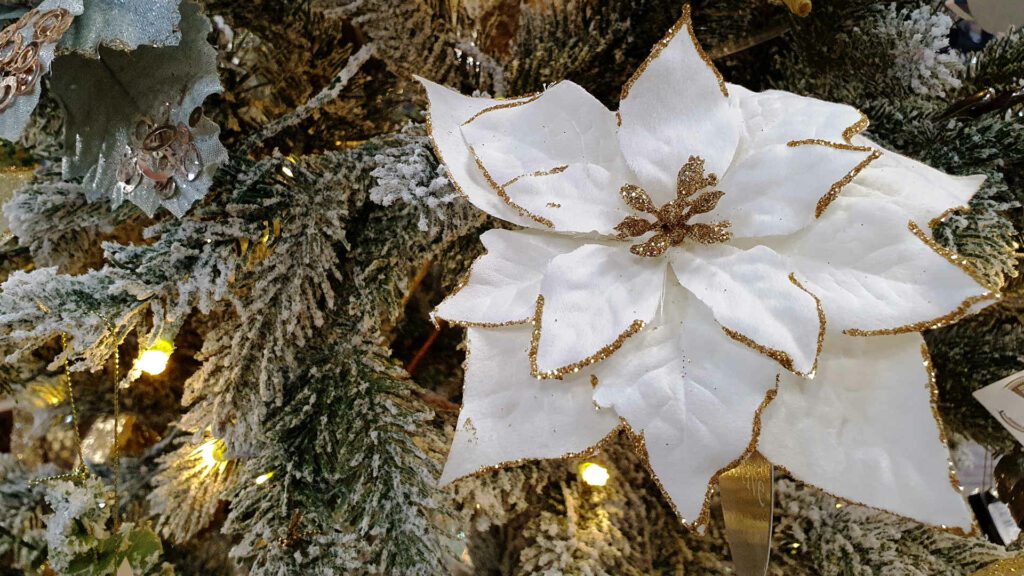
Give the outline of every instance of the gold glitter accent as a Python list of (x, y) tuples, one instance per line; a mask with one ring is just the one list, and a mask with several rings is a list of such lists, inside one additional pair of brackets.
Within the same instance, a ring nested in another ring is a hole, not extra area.
[(530, 219), (547, 227), (553, 227), (553, 223), (548, 219), (541, 216), (535, 215), (513, 201), (511, 199), (503, 187), (496, 182), (491, 175), (475, 152), (472, 146), (467, 146), (477, 165), (487, 182), (497, 194), (506, 204), (514, 209), (522, 216)]
[(861, 112), (859, 120), (844, 130), (842, 134), (843, 139), (848, 143), (850, 143), (853, 137), (866, 129), (870, 123), (868, 117)]
[(610, 344), (603, 347), (593, 354), (577, 362), (549, 371), (539, 371), (537, 364), (537, 356), (541, 334), (541, 324), (544, 302), (544, 295), (539, 295), (537, 299), (535, 316), (533, 322), (534, 327), (529, 352), (531, 374), (537, 379), (561, 379), (564, 375), (577, 372), (587, 366), (609, 357), (623, 345), (626, 339), (637, 333), (645, 326), (645, 322), (640, 320), (634, 320), (631, 325)]
[(809, 295), (814, 299), (816, 306), (819, 323), (819, 328), (817, 340), (817, 347), (814, 362), (810, 370), (805, 373), (796, 370), (791, 356), (785, 352), (759, 344), (750, 338), (734, 330), (721, 326), (722, 330), (731, 338), (753, 349), (777, 362), (789, 371), (798, 376), (812, 379), (816, 371), (824, 339), (826, 327), (826, 318), (819, 298), (807, 289), (796, 279), (795, 275), (791, 273), (788, 278), (795, 286)]
[(940, 327), (953, 323), (966, 316), (975, 304), (989, 300), (999, 300), (1000, 294), (989, 293), (968, 298), (961, 303), (955, 310), (941, 317), (892, 328), (866, 330), (853, 328), (843, 330), (844, 334), (851, 336), (868, 336), (891, 335), (922, 331)]
[[(493, 328), (526, 324), (531, 322), (531, 318), (501, 322), (477, 322), (452, 320), (445, 318), (441, 318), (451, 325), (463, 327)], [(485, 252), (476, 258), (464, 275), (458, 282), (455, 287), (442, 301), (436, 308), (438, 308), (450, 299), (454, 298), (471, 280), (471, 275), (473, 268), (489, 253)], [(437, 329), (441, 328), (438, 318), (435, 314), (431, 314), (431, 320)]]
[(958, 206), (947, 209), (937, 216), (931, 219), (928, 223), (928, 228), (934, 228), (951, 215), (959, 211), (968, 212), (972, 210), (969, 206), (963, 205), (965, 206)]
[(979, 284), (990, 291), (997, 291), (1002, 287), (990, 285), (987, 279), (983, 277), (964, 263), (963, 259), (959, 254), (940, 245), (927, 234), (914, 222), (912, 220), (907, 224), (910, 231), (933, 250), (952, 264), (958, 267)]
[(641, 187), (628, 183), (619, 190), (623, 201), (633, 209), (653, 215), (655, 222), (629, 215), (613, 228), (621, 240), (641, 236), (652, 231), (658, 231), (655, 235), (640, 243), (630, 247), (630, 251), (635, 255), (643, 257), (654, 257), (662, 255), (669, 247), (681, 244), (689, 238), (703, 244), (711, 244), (728, 241), (732, 236), (728, 229), (732, 224), (727, 220), (710, 224), (702, 223), (690, 224), (689, 221), (693, 216), (710, 212), (724, 195), (720, 190), (706, 191), (693, 199), (688, 199), (701, 190), (717, 184), (717, 177), (714, 173), (705, 175), (703, 158), (691, 155), (688, 160), (680, 169), (677, 175), (677, 197), (660, 208), (656, 208), (649, 195)]
[[(427, 113), (426, 120), (426, 131), (435, 155), (439, 162), (445, 167), (445, 171), (448, 176), (448, 179), (452, 184), (457, 193), (468, 202), (472, 203), (469, 197), (464, 191), (460, 185), (447, 168), (447, 162), (445, 161), (435, 137), (434, 137), (431, 119), (431, 115)], [(429, 104), (429, 96), (428, 101)]]
[[(527, 94), (518, 97), (514, 100), (493, 105), (485, 108), (479, 111), (461, 124), (464, 126), (474, 121), (483, 115), (490, 112), (501, 109), (505, 109), (517, 107), (533, 102), (542, 96), (544, 92), (539, 92)], [(548, 88), (555, 87), (556, 83)]]
[(548, 207), (553, 208), (560, 208), (561, 206), (561, 204), (553, 202), (549, 202), (545, 205)]
[(620, 96), (620, 101), (625, 100), (634, 83), (639, 79), (649, 66), (669, 44), (684, 26), (687, 27), (688, 33), (697, 54), (705, 63), (714, 75), (718, 83), (720, 90), (725, 97), (729, 96), (727, 87), (724, 78), (714, 65), (709, 56), (704, 52), (693, 31), (691, 24), (691, 8), (687, 3), (684, 7), (682, 17), (673, 25), (665, 36), (655, 44), (649, 56), (643, 61), (623, 87)]
[(535, 177), (560, 174), (570, 167), (567, 165), (561, 165), (548, 170), (543, 170), (532, 172), (534, 173), (520, 175), (501, 185), (501, 188), (507, 188), (521, 179), (527, 177)]
[(829, 191), (817, 201), (815, 217), (820, 218), (827, 208), (839, 195), (842, 189), (851, 181), (866, 167), (881, 156), (880, 152), (869, 147), (859, 146), (846, 143), (837, 143), (819, 139), (807, 139), (805, 140), (791, 141), (786, 144), (791, 147), (807, 145), (818, 145), (840, 150), (864, 152), (871, 152), (868, 156), (843, 177), (831, 185)]
[(590, 383), (592, 387), (596, 389), (599, 383), (598, 379), (596, 375), (591, 375), (590, 378)]

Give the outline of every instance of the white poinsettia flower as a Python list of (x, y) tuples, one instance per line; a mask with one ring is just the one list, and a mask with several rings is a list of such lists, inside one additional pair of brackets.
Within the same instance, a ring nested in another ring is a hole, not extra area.
[(981, 184), (982, 177), (954, 177), (885, 150), (856, 135), (868, 122), (855, 108), (777, 91), (755, 93), (723, 81), (693, 37), (687, 12), (624, 88), (618, 113), (610, 111), (578, 85), (563, 81), (534, 96), (499, 101), (468, 97), (423, 79), (429, 98), (432, 137), (456, 187), (478, 208), (523, 230), (492, 229), (481, 237), (488, 252), (473, 264), (467, 283), (438, 306), (437, 317), (469, 327), (464, 403), (443, 481), (528, 458), (553, 458), (588, 450), (622, 425), (637, 435), (652, 471), (684, 521), (703, 524), (715, 478), (755, 449), (796, 477), (841, 497), (937, 525), (970, 529), (971, 518), (952, 477), (932, 398), (933, 387), (919, 330), (959, 318), (995, 295), (930, 238), (929, 221), (967, 202)]

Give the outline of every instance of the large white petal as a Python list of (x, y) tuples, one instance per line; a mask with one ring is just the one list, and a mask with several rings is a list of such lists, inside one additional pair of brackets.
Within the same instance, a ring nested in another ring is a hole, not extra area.
[(941, 440), (941, 433), (933, 405), (933, 386), (923, 362), (923, 340), (919, 334), (859, 338), (829, 333), (818, 374), (813, 381), (783, 374), (777, 398), (764, 410), (759, 450), (772, 462), (789, 470), (795, 477), (844, 499), (900, 514), (925, 523), (971, 530), (971, 516), (960, 494), (951, 481), (948, 450)]
[(463, 403), (450, 453), (441, 478), (442, 484), (489, 467), (510, 464), (522, 459), (555, 458), (582, 451), (595, 445), (618, 425), (618, 417), (610, 410), (596, 410), (591, 398), (593, 386), (583, 376), (569, 376), (560, 381), (538, 380), (531, 375), (528, 354), (532, 330), (530, 326), (512, 326), (500, 328), (467, 328), (468, 354), (466, 364)]
[(438, 159), (443, 162), (454, 185), (476, 207), (498, 218), (527, 227), (544, 227), (535, 221), (521, 214), (502, 200), (491, 187), (483, 176), (462, 137), (460, 125), (484, 109), (502, 103), (516, 102), (523, 99), (503, 101), (465, 96), (447, 87), (416, 77), (426, 90), (430, 104), (428, 127)]
[(752, 447), (757, 412), (776, 383), (777, 367), (772, 361), (727, 337), (720, 329), (708, 308), (681, 287), (670, 280), (662, 312), (653, 324), (623, 346), (619, 353), (593, 368), (599, 383), (594, 398), (599, 405), (613, 408), (644, 440), (650, 467), (683, 519), (701, 525), (706, 519), (710, 483), (724, 470), (730, 467)]
[[(933, 220), (940, 219), (953, 210), (967, 206), (971, 198), (985, 181), (984, 175), (953, 176), (912, 159), (888, 150), (882, 150), (882, 156), (870, 165), (844, 189), (843, 195), (853, 197), (874, 197), (881, 198), (899, 207), (923, 228), (931, 228)], [(863, 137), (853, 139), (856, 144), (875, 146), (873, 142)]]
[(802, 374), (813, 374), (816, 365), (825, 320), (816, 298), (802, 286), (793, 274), (794, 268), (783, 256), (764, 246), (756, 246), (746, 250), (723, 244), (709, 246), (689, 245), (669, 251), (673, 270), (680, 283), (710, 307), (716, 320), (730, 336), (772, 357), (789, 370)]
[(776, 90), (753, 92), (740, 86), (729, 84), (728, 88), (735, 104), (739, 107), (742, 116), (741, 135), (736, 158), (740, 159), (759, 149), (775, 145), (783, 145), (793, 141), (813, 139), (850, 143), (852, 137), (867, 127), (867, 119), (861, 112), (850, 106)]
[(537, 222), (561, 231), (611, 233), (614, 226), (630, 213), (618, 190), (632, 178), (617, 144), (615, 115), (581, 87), (564, 80), (534, 98), (508, 106), (496, 107), (477, 116), (462, 127), (464, 139), (478, 159), (485, 176), (498, 193)]
[(526, 230), (520, 231), (491, 229), (480, 236), (486, 252), (475, 261), (464, 284), (441, 302), (434, 311), (434, 316), (454, 323), (466, 325), (489, 326), (511, 323), (527, 323), (533, 318), (545, 268), (554, 257), (575, 250), (585, 242), (560, 235)]
[(685, 6), (682, 17), (641, 66), (623, 89), (620, 105), (621, 126), (619, 132), (619, 141), (623, 153), (642, 186), (659, 205), (676, 198), (676, 175), (691, 155), (704, 158), (707, 172), (723, 176), (732, 159), (738, 143), (740, 114), (737, 108), (730, 105), (725, 83), (692, 34), (689, 6)]
[(758, 148), (733, 163), (716, 188), (725, 193), (714, 210), (694, 218), (694, 222), (730, 221), (732, 235), (742, 238), (788, 234), (804, 228), (822, 214), (853, 177), (879, 156), (872, 148), (823, 141), (809, 140)]
[(821, 299), (831, 330), (849, 330), (857, 333), (919, 331), (967, 313), (972, 304), (988, 296), (990, 292), (949, 258), (940, 255), (926, 230), (911, 226), (909, 215), (887, 200), (863, 197), (840, 197), (816, 224), (793, 236), (769, 244), (792, 261), (804, 286)]
[(555, 257), (546, 269), (538, 301), (539, 329), (535, 338), (535, 372), (540, 377), (555, 378), (600, 360), (617, 350), (625, 340), (636, 333), (654, 317), (661, 301), (665, 283), (666, 263), (663, 259), (639, 257), (630, 253), (625, 243), (612, 246), (587, 244), (572, 252)]

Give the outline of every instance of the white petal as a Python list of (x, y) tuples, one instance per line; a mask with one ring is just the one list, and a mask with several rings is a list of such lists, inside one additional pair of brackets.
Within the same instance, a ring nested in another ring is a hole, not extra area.
[(474, 118), (461, 128), (465, 140), (479, 160), (486, 177), (497, 190), (536, 221), (560, 231), (609, 233), (630, 212), (619, 194), (619, 188), (632, 178), (616, 142), (616, 121), (614, 115), (582, 88), (565, 80), (553, 86), (535, 98), (513, 106), (497, 107)]
[(714, 210), (692, 220), (696, 222), (730, 221), (732, 235), (741, 238), (788, 234), (797, 231), (814, 222), (817, 215), (822, 214), (850, 179), (877, 157), (877, 153), (869, 148), (839, 144), (829, 145), (808, 142), (800, 145), (777, 144), (757, 149), (733, 163), (716, 188), (725, 193)]
[(531, 326), (512, 326), (501, 328), (471, 328), (467, 329), (468, 355), (466, 363), (463, 405), (452, 446), (441, 480), (445, 483), (488, 467), (511, 463), (522, 459), (555, 458), (582, 451), (595, 445), (618, 425), (618, 419), (612, 410), (596, 410), (591, 400), (592, 388), (588, 378), (570, 376), (561, 381), (539, 380), (531, 376), (528, 355), (532, 330)]
[(630, 253), (626, 244), (611, 246), (587, 244), (572, 252), (554, 258), (545, 272), (537, 311), (542, 311), (535, 357), (537, 376), (554, 378), (600, 360), (619, 347), (628, 338), (654, 317), (661, 300), (664, 288), (666, 263), (663, 259), (639, 257)]
[(815, 298), (792, 277), (795, 268), (782, 256), (764, 245), (745, 250), (722, 244), (707, 246), (687, 246), (669, 251), (673, 270), (680, 283), (712, 309), (715, 318), (730, 336), (772, 357), (789, 370), (802, 374), (814, 373), (820, 340), (824, 327), (824, 320)]
[(463, 139), (460, 130), (460, 125), (485, 108), (503, 103), (510, 103), (518, 100), (503, 101), (465, 96), (447, 87), (416, 77), (426, 90), (430, 104), (429, 129), (437, 156), (443, 162), (454, 185), (476, 207), (493, 216), (513, 223), (529, 227), (543, 227), (536, 222), (522, 215), (503, 201), (488, 184)]
[(933, 410), (931, 382), (922, 357), (923, 340), (919, 334), (859, 338), (830, 333), (826, 341), (819, 372), (813, 382), (783, 374), (777, 398), (764, 410), (759, 450), (772, 462), (789, 470), (794, 476), (841, 498), (900, 514), (925, 523), (971, 530), (971, 516), (957, 488), (951, 484), (948, 450), (940, 439), (940, 428)]
[(707, 172), (722, 176), (732, 160), (739, 138), (739, 110), (730, 104), (725, 84), (692, 35), (688, 5), (682, 17), (641, 66), (624, 88), (620, 108), (621, 123), (619, 140), (622, 151), (639, 182), (659, 205), (676, 198), (676, 179), (679, 170), (691, 155), (704, 158)]
[[(915, 160), (887, 150), (882, 150), (882, 155), (850, 183), (844, 190), (843, 196), (874, 197), (881, 198), (899, 207), (923, 228), (931, 228), (933, 219), (941, 219), (949, 211), (966, 206), (985, 180), (984, 175), (952, 176)], [(854, 143), (874, 146), (873, 142), (859, 136)]]
[(700, 525), (706, 520), (709, 485), (720, 472), (728, 468), (752, 446), (755, 415), (776, 383), (777, 366), (770, 360), (729, 338), (720, 330), (709, 309), (690, 293), (670, 281), (663, 310), (656, 322), (625, 344), (618, 353), (594, 368), (599, 383), (594, 398), (599, 405), (612, 408), (638, 433), (643, 435), (650, 465), (682, 518)]
[(519, 322), (528, 324), (534, 316), (544, 271), (551, 259), (580, 247), (584, 242), (560, 235), (525, 230), (520, 232), (493, 228), (480, 236), (487, 252), (474, 262), (464, 286), (451, 294), (436, 307), (435, 316), (457, 324), (485, 326)]
[(753, 92), (741, 87), (729, 84), (729, 90), (742, 115), (741, 135), (737, 158), (741, 158), (761, 148), (776, 145), (784, 145), (791, 141), (814, 139), (850, 143), (850, 139), (867, 126), (866, 117), (858, 110), (850, 106), (776, 90)]
[(816, 224), (793, 236), (777, 240), (770, 245), (790, 258), (806, 288), (820, 298), (831, 330), (876, 331), (919, 331), (930, 327), (944, 317), (950, 320), (967, 313), (973, 303), (989, 295), (989, 291), (962, 269), (940, 254), (921, 238), (930, 241), (927, 232), (919, 231), (922, 237), (915, 236), (909, 225), (910, 217), (888, 200), (860, 197), (840, 197)]

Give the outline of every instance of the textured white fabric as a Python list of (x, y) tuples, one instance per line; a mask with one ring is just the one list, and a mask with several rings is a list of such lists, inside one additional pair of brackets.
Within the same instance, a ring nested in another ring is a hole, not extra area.
[(523, 321), (528, 322), (533, 319), (544, 270), (551, 259), (558, 255), (570, 252), (583, 244), (582, 240), (539, 233), (527, 230), (518, 231), (491, 229), (480, 236), (486, 250), (472, 265), (465, 285), (442, 301), (433, 312), (435, 317), (458, 323), (484, 325)]
[(497, 109), (484, 113), (461, 127), (466, 143), (480, 160), (495, 184), (501, 187), (513, 202), (533, 214), (551, 222), (555, 230), (585, 233), (595, 231), (607, 234), (630, 212), (618, 193), (622, 185), (633, 179), (617, 144), (615, 116), (585, 90), (572, 82), (564, 81), (549, 88), (535, 99), (521, 105)]
[[(881, 157), (874, 161), (843, 190), (843, 197), (875, 197), (899, 208), (924, 229), (930, 228), (929, 222), (947, 210), (966, 206), (985, 180), (984, 175), (951, 176), (922, 163), (891, 151), (883, 151)], [(874, 143), (862, 136), (853, 139), (856, 144), (877, 147)]]
[(615, 341), (636, 321), (649, 322), (655, 315), (661, 301), (667, 266), (663, 259), (636, 257), (620, 246), (587, 244), (572, 252), (555, 257), (547, 267), (541, 287), (544, 303), (536, 367), (541, 372), (550, 372), (587, 359)]
[(635, 432), (643, 435), (651, 467), (683, 518), (690, 522), (700, 521), (710, 478), (739, 458), (752, 440), (754, 413), (776, 383), (776, 368), (771, 360), (729, 339), (718, 327), (709, 309), (673, 281), (669, 279), (663, 309), (654, 323), (624, 345), (620, 351), (593, 369), (600, 381), (593, 399), (600, 405), (612, 408), (627, 421)]
[(591, 400), (592, 388), (588, 378), (578, 375), (559, 380), (538, 380), (531, 375), (527, 353), (533, 328), (527, 325), (485, 329), (467, 328), (469, 353), (466, 363), (463, 408), (460, 414), (453, 443), (441, 479), (445, 483), (487, 467), (524, 459), (553, 458), (592, 447), (619, 424), (613, 410), (596, 410)]
[(673, 270), (680, 283), (690, 290), (710, 308), (719, 324), (752, 340), (758, 345), (785, 353), (792, 361), (788, 369), (805, 374), (812, 372), (816, 357), (820, 323), (815, 299), (789, 279), (794, 267), (783, 257), (764, 245), (745, 250), (722, 244), (673, 250), (670, 254)]
[(911, 233), (908, 228), (910, 217), (890, 202), (875, 198), (840, 196), (817, 223), (798, 234), (769, 244), (777, 251), (788, 256), (805, 287), (821, 299), (826, 315), (829, 330), (870, 330), (889, 329), (932, 320), (951, 313), (967, 299), (988, 293), (986, 289)]
[(520, 225), (530, 227), (543, 227), (538, 223), (521, 215), (513, 208), (507, 205), (493, 190), (479, 170), (473, 157), (464, 142), (460, 129), (461, 124), (482, 110), (505, 101), (465, 96), (449, 88), (419, 77), (414, 77), (425, 87), (430, 105), (430, 120), (431, 134), (439, 159), (443, 161), (453, 183), (475, 206), (493, 216)]
[(691, 155), (703, 157), (707, 171), (721, 177), (730, 164), (739, 139), (740, 113), (722, 92), (716, 70), (700, 56), (700, 49), (690, 34), (690, 24), (687, 20), (669, 39), (665, 48), (647, 60), (646, 67), (639, 72), (620, 103), (621, 126), (619, 140), (623, 154), (636, 174), (638, 182), (659, 205), (675, 198), (677, 173)]
[(791, 141), (810, 139), (820, 139), (838, 143), (846, 142), (844, 133), (863, 118), (862, 112), (850, 106), (816, 99), (776, 90), (753, 92), (740, 86), (728, 84), (731, 99), (741, 112), (740, 139), (734, 162), (741, 159), (756, 149), (774, 145), (784, 145)]
[(789, 470), (795, 477), (844, 499), (917, 519), (925, 523), (971, 530), (971, 516), (960, 493), (950, 484), (947, 448), (940, 442), (940, 432), (930, 404), (929, 378), (923, 364), (921, 335), (913, 334), (864, 338), (829, 334), (818, 375), (811, 381), (783, 374), (778, 395), (763, 413), (759, 450), (772, 462)]

